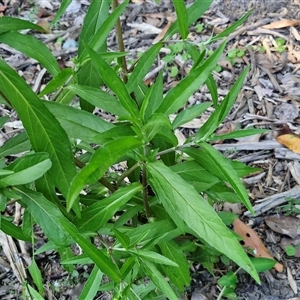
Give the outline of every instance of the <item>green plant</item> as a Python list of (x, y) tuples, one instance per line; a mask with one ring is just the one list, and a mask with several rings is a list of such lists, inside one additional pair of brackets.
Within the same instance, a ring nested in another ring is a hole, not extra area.
[[(212, 206), (215, 202), (228, 201), (241, 202), (252, 212), (246, 189), (239, 178), (258, 170), (226, 158), (208, 143), (214, 139), (215, 131), (228, 114), (245, 80), (248, 69), (244, 70), (223, 101), (219, 104), (216, 85), (212, 73), (224, 51), (225, 41), (210, 55), (203, 44), (201, 50), (187, 40), (188, 28), (209, 7), (210, 1), (196, 0), (187, 10), (183, 1), (173, 1), (178, 18), (166, 34), (164, 40), (150, 47), (139, 59), (132, 69), (128, 71), (119, 18), (129, 2), (125, 0), (120, 6), (113, 0), (113, 11), (109, 15), (110, 1), (93, 1), (86, 16), (80, 37), (75, 67), (61, 70), (55, 58), (45, 45), (32, 36), (18, 33), (24, 29), (43, 30), (38, 26), (26, 21), (6, 17), (0, 18), (0, 41), (37, 60), (54, 77), (37, 96), (20, 76), (2, 60), (0, 60), (0, 93), (2, 102), (15, 109), (26, 130), (12, 138), (0, 148), (2, 162), (0, 171), (1, 211), (4, 212), (8, 203), (19, 202), (25, 210), (21, 227), (16, 226), (5, 215), (1, 215), (1, 230), (14, 238), (31, 242), (35, 248), (34, 225), (39, 224), (49, 242), (33, 252), (33, 256), (52, 249), (59, 253), (62, 264), (71, 274), (77, 264), (91, 264), (93, 268), (78, 299), (91, 299), (100, 291), (110, 291), (115, 299), (157, 299), (163, 295), (169, 299), (176, 299), (190, 283), (189, 264), (187, 257), (192, 261), (201, 262), (212, 272), (218, 257), (226, 256), (246, 271), (259, 283), (259, 278), (253, 265), (234, 235), (225, 225), (233, 216), (216, 213)], [(144, 84), (143, 79), (153, 64), (166, 40), (178, 32), (181, 36), (185, 47), (194, 62), (190, 73), (164, 96), (162, 72), (158, 75), (154, 84), (149, 87)], [(190, 137), (185, 144), (179, 145), (174, 131), (206, 110), (211, 105), (215, 109), (211, 116), (195, 135)], [(43, 289), (41, 273), (34, 261), (30, 271), (36, 288), (25, 281), (26, 293), (42, 300)], [(212, 103), (202, 103), (182, 110), (188, 99), (202, 84), (206, 84), (212, 96)], [(106, 45), (106, 38), (116, 24), (120, 52), (108, 52)], [(91, 113), (95, 106), (117, 117), (116, 123), (109, 123)], [(230, 133), (230, 138), (254, 134), (262, 131), (251, 129)], [(211, 42), (224, 37), (234, 30), (244, 18), (223, 33), (211, 38)], [(69, 246), (76, 242), (84, 253), (76, 257)], [(26, 153), (6, 165), (3, 158), (22, 152)], [(80, 99), (80, 109), (71, 106), (71, 102), (77, 94)], [(58, 19), (70, 1), (63, 1), (54, 23)], [(114, 165), (126, 161), (122, 171), (114, 171)], [(168, 116), (174, 113), (178, 113), (172, 124)], [(1, 127), (8, 119), (1, 118)], [(94, 240), (98, 241), (101, 247), (95, 247)], [(42, 100), (46, 94), (51, 101)]]
[(280, 53), (284, 52), (285, 50), (286, 52), (286, 41), (282, 38), (279, 38), (275, 39), (276, 46), (276, 50)]
[(240, 58), (244, 56), (245, 55), (245, 51), (244, 49), (240, 49), (234, 48), (236, 49), (232, 49), (228, 51), (227, 56), (228, 60), (233, 64), (235, 63), (235, 59), (238, 58)]
[(287, 216), (292, 215), (296, 215), (300, 213), (299, 204), (300, 206), (300, 199), (297, 199), (288, 197), (287, 199), (286, 197), (286, 204), (282, 205), (283, 206), (279, 206), (274, 210), (278, 213), (285, 213), (283, 214)]

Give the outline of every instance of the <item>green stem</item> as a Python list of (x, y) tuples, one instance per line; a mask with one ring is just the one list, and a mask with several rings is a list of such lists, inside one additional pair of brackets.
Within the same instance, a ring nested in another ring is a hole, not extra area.
[(123, 180), (130, 174), (138, 167), (140, 166), (140, 162), (138, 162), (135, 164), (129, 169), (123, 173), (119, 179), (116, 184), (116, 186), (118, 189), (120, 185)]
[[(142, 176), (143, 194), (143, 202), (146, 214), (146, 217), (149, 218), (150, 216), (150, 208), (149, 204), (148, 199), (147, 184), (148, 186), (147, 179), (147, 175), (146, 166), (144, 162), (142, 169)], [(144, 146), (144, 156), (147, 157), (147, 148), (148, 147)]]
[[(125, 52), (124, 42), (123, 40), (121, 24), (120, 19), (119, 17), (116, 23), (116, 32), (118, 44), (120, 52)], [(128, 72), (126, 60), (125, 56), (122, 56), (121, 58), (123, 74), (123, 80), (125, 84), (126, 84), (128, 80), (127, 75)], [(118, 0), (112, 0), (112, 7), (114, 11), (118, 6)]]

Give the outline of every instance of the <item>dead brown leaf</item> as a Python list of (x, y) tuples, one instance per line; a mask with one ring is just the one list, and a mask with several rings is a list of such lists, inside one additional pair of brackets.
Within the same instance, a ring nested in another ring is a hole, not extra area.
[(276, 29), (288, 27), (293, 26), (299, 26), (300, 24), (300, 20), (294, 20), (284, 19), (282, 20), (273, 22), (269, 24), (262, 26), (262, 28), (269, 29)]
[[(253, 229), (249, 226), (244, 223), (241, 220), (237, 219), (233, 222), (234, 230), (234, 231), (242, 237), (244, 242), (244, 246), (249, 248), (253, 250), (255, 256), (258, 257), (262, 257), (272, 259), (274, 259), (270, 254), (269, 252), (259, 237)], [(283, 270), (283, 265), (277, 262), (274, 267), (278, 272), (282, 272)]]

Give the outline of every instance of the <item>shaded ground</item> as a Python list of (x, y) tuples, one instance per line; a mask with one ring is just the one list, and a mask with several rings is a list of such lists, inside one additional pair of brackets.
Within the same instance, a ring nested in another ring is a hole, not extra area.
[[(273, 139), (277, 131), (286, 122), (295, 133), (298, 129), (300, 92), (299, 87), (299, 68), (300, 54), (298, 46), (300, 38), (299, 31), (299, 23), (292, 23), (282, 28), (271, 24), (267, 29), (261, 26), (284, 18), (290, 20), (299, 18), (300, 6), (298, 1), (284, 0), (279, 1), (255, 0), (246, 1), (216, 0), (210, 10), (191, 28), (190, 39), (196, 44), (206, 40), (211, 36), (212, 32), (219, 33), (252, 7), (254, 13), (243, 26), (230, 36), (226, 52), (220, 64), (220, 71), (213, 73), (217, 83), (220, 100), (226, 94), (244, 67), (250, 65), (251, 69), (243, 90), (221, 130), (225, 133), (238, 127), (245, 128), (253, 127), (271, 129), (271, 134), (224, 142), (216, 146), (227, 156), (262, 168), (264, 172), (244, 180), (258, 215), (250, 218), (250, 222), (274, 257), (284, 265), (284, 271), (278, 274), (275, 270), (261, 275), (262, 286), (255, 284), (252, 279), (245, 274), (240, 273), (237, 291), (239, 299), (257, 300), (262, 299), (276, 300), (297, 299), (300, 295), (298, 290), (300, 285), (300, 263), (298, 258), (286, 255), (280, 245), (283, 235), (272, 230), (266, 226), (264, 219), (267, 215), (277, 212), (276, 207), (283, 205), (288, 197), (297, 198), (300, 179), (300, 156), (285, 149)], [(158, 4), (153, 1), (131, 1), (123, 19), (125, 49), (134, 58), (150, 46), (172, 18), (170, 1), (165, 0)], [(76, 54), (78, 34), (88, 3), (83, 1), (74, 1), (68, 12), (50, 33), (36, 35), (54, 51), (56, 57), (64, 64), (68, 66), (72, 65), (70, 58)], [(54, 253), (47, 253), (39, 258), (39, 263), (44, 273), (49, 299), (54, 295), (59, 299), (76, 299), (80, 290), (80, 276), (85, 277), (89, 270), (78, 270), (78, 274), (70, 276), (58, 265), (59, 257)], [(25, 57), (20, 53), (4, 45), (0, 45), (0, 53), (7, 62), (18, 70), (35, 91), (41, 90), (49, 78), (42, 68), (32, 60)], [(179, 51), (169, 62), (164, 58), (169, 55), (171, 50), (166, 46), (160, 54), (160, 58), (146, 78), (147, 82), (151, 83), (160, 70), (164, 70), (165, 90), (169, 90), (183, 76), (189, 71), (189, 61), (184, 59), (184, 53)], [(213, 299), (219, 292), (216, 284), (218, 277), (211, 276), (200, 266), (194, 266), (192, 287), (187, 293), (187, 299)], [(58, 8), (60, 2), (43, 1), (40, 8), (37, 4), (6, 3), (4, 14), (16, 13), (16, 7), (20, 8), (19, 13), (22, 17), (37, 19), (47, 24), (48, 19)], [(18, 299), (22, 288), (12, 271), (4, 255), (0, 253), (0, 283), (0, 299)], [(2, 106), (0, 115), (11, 115), (11, 121), (2, 133), (2, 143), (23, 128), (14, 114)], [(177, 135), (182, 142), (202, 125), (209, 116), (205, 114), (179, 129)], [(190, 99), (188, 105), (212, 99), (206, 87), (201, 87), (199, 91)], [(232, 206), (227, 209), (234, 210), (248, 223), (249, 218), (244, 216), (244, 211), (238, 207)], [(109, 41), (109, 49), (116, 49), (116, 36), (112, 34)], [(281, 226), (290, 229), (291, 225), (283, 222)], [(59, 292), (55, 292), (55, 285), (59, 281)], [(109, 299), (109, 295), (103, 295), (98, 298)], [(17, 212), (18, 208), (12, 208), (12, 215)], [(242, 51), (233, 55), (236, 48)], [(100, 113), (103, 118), (111, 117)], [(218, 47), (216, 42), (211, 49)], [(221, 271), (215, 275), (221, 277)], [(260, 52), (263, 47), (265, 51)]]

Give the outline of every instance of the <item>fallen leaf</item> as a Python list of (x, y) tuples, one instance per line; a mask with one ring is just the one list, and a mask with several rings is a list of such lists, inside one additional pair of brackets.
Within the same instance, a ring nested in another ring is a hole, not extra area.
[(289, 127), (285, 124), (281, 130), (279, 131), (277, 136), (276, 139), (279, 143), (283, 145), (295, 153), (300, 154), (300, 136), (292, 132)]
[(300, 235), (300, 219), (297, 218), (292, 216), (287, 216), (281, 215), (277, 214), (279, 215), (274, 215), (265, 217), (264, 219), (266, 223), (273, 231), (286, 235), (291, 236), (289, 237), (294, 238), (299, 235)]
[[(249, 248), (253, 250), (255, 257), (262, 257), (271, 259), (275, 259), (272, 257), (267, 249), (259, 237), (253, 229), (249, 226), (244, 223), (241, 220), (237, 219), (233, 222), (234, 231), (242, 237), (244, 242), (244, 246)], [(282, 272), (283, 270), (283, 265), (277, 262), (274, 267), (278, 272)]]
[(262, 28), (269, 29), (276, 29), (288, 27), (293, 26), (299, 26), (300, 24), (300, 20), (292, 20), (284, 19), (282, 20), (273, 22), (269, 24), (262, 26)]
[(300, 138), (298, 135), (292, 134), (285, 134), (277, 137), (276, 139), (279, 143), (283, 145), (295, 153), (300, 154)]

